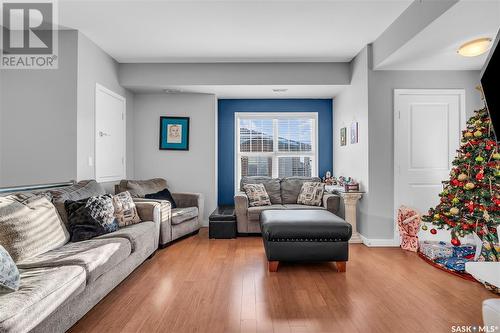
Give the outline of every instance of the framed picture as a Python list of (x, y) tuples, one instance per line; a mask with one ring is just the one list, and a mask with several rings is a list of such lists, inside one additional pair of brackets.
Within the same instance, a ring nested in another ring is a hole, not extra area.
[(160, 119), (159, 148), (161, 150), (189, 150), (189, 117), (175, 117), (162, 116)]
[(346, 139), (347, 129), (348, 128), (344, 127), (340, 129), (340, 144), (341, 146), (345, 146), (347, 142)]
[(351, 125), (350, 140), (351, 144), (359, 143), (358, 142), (358, 122), (353, 122)]

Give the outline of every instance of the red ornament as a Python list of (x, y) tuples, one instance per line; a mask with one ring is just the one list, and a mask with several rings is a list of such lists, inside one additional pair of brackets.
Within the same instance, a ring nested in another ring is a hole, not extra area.
[(468, 230), (469, 229), (469, 225), (464, 223), (465, 224), (461, 224), (463, 225), (461, 226), (463, 230)]
[(484, 179), (484, 173), (482, 172), (478, 172), (480, 173), (477, 173), (475, 177), (476, 179), (476, 180), (480, 181)]
[(461, 243), (459, 239), (457, 238), (452, 238), (451, 240), (451, 244), (455, 246), (459, 246)]
[(490, 150), (492, 149), (492, 146), (488, 144), (488, 145), (485, 146), (485, 149), (489, 151)]
[(459, 186), (460, 182), (460, 181), (457, 180), (459, 179), (453, 179), (451, 182), (452, 185), (455, 186)]
[(433, 229), (430, 230), (430, 233), (434, 235), (437, 233), (437, 230), (433, 228)]

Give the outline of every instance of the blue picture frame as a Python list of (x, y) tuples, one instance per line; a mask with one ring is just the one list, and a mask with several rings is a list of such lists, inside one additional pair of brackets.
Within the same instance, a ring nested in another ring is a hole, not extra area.
[(177, 117), (161, 116), (160, 119), (159, 148), (161, 150), (178, 150), (185, 151), (189, 150), (189, 129), (190, 117)]

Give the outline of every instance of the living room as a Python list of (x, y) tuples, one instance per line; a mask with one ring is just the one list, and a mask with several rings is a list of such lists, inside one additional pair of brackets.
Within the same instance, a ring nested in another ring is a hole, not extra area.
[(6, 0), (2, 2), (2, 60), (0, 70), (0, 328), (0, 332), (356, 332), (452, 332), (475, 331), (500, 332), (499, 194), (498, 101), (496, 94), (499, 56), (500, 0), (293, 1), (95, 1), (63, 0), (28, 3)]

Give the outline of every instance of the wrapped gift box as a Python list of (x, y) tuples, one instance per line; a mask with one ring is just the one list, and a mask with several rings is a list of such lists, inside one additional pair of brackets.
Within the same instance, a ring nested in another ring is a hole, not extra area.
[(420, 243), (419, 250), (424, 256), (431, 260), (434, 260), (438, 258), (449, 258), (453, 256), (453, 246), (444, 242), (430, 241), (425, 241)]
[(452, 258), (439, 258), (435, 260), (436, 263), (448, 269), (458, 272), (464, 272), (465, 270), (465, 263), (469, 261), (468, 259), (464, 258), (454, 257), (450, 257)]
[(476, 251), (475, 247), (476, 246), (468, 244), (467, 244), (459, 246), (453, 247), (453, 257), (462, 258), (469, 258), (467, 259), (473, 258)]

